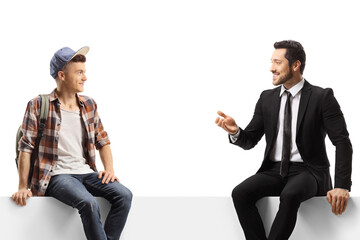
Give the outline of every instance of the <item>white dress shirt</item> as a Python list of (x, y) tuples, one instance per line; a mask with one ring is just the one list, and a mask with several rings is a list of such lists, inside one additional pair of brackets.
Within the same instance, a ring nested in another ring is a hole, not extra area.
[[(300, 82), (288, 90), (291, 94), (290, 102), (291, 106), (292, 119), (291, 124), (291, 148), (290, 161), (295, 162), (303, 162), (303, 159), (301, 157), (296, 144), (296, 131), (297, 121), (299, 106), (301, 95), (301, 91), (304, 85), (304, 78)], [(284, 116), (284, 112), (286, 101), (285, 87), (282, 84), (280, 94), (281, 100), (279, 113), (278, 124), (277, 123), (278, 132), (275, 145), (274, 146), (270, 153), (270, 159), (273, 161), (281, 161), (283, 141)], [(236, 141), (240, 134), (240, 130), (234, 135), (229, 135), (232, 142)]]

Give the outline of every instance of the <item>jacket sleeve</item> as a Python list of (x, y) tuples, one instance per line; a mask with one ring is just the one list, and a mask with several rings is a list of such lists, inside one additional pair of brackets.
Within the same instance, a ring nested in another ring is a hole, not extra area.
[(322, 103), (322, 117), (323, 123), (325, 130), (336, 149), (335, 162), (335, 188), (341, 188), (351, 190), (352, 155), (353, 151), (346, 125), (345, 119), (338, 103), (334, 96), (332, 89), (325, 89), (325, 92)]
[[(264, 124), (263, 120), (262, 103), (262, 97), (262, 93), (256, 105), (253, 117), (249, 124), (248, 125), (244, 130), (240, 128), (239, 127), (240, 134), (236, 141), (232, 144), (234, 144), (246, 150), (248, 150), (254, 147), (260, 140), (264, 134)], [(231, 139), (229, 139), (231, 144), (232, 143)]]

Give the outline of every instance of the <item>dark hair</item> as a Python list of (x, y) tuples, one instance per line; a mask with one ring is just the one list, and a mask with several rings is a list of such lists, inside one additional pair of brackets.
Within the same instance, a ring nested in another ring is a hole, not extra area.
[(80, 55), (77, 55), (69, 61), (69, 63), (72, 62), (86, 62), (86, 57), (84, 55), (78, 54)]
[(285, 41), (275, 42), (274, 44), (274, 48), (277, 49), (284, 48), (287, 50), (285, 56), (285, 57), (288, 61), (290, 67), (295, 61), (299, 60), (301, 62), (300, 71), (302, 75), (305, 67), (306, 57), (306, 55), (302, 45), (298, 42), (293, 40), (283, 40)]
[(84, 62), (82, 63), (86, 62), (86, 57), (84, 55), (78, 54), (80, 55), (77, 55), (73, 58), (65, 65), (61, 71), (66, 71), (67, 66), (71, 63), (74, 62)]

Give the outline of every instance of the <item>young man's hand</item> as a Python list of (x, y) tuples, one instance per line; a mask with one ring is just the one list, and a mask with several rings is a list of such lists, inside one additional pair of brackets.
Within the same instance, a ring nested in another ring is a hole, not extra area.
[(237, 133), (238, 129), (238, 127), (235, 121), (232, 117), (225, 115), (223, 112), (219, 111), (218, 110), (217, 114), (223, 118), (217, 117), (217, 118), (215, 122), (218, 126), (222, 128), (230, 134), (234, 135), (235, 134)]
[(20, 190), (12, 195), (12, 200), (18, 205), (25, 206), (27, 198), (31, 197), (32, 195), (32, 194), (31, 190), (27, 189), (18, 189)]
[(98, 178), (101, 179), (102, 177), (102, 184), (108, 184), (110, 181), (113, 182), (116, 180), (116, 181), (120, 182), (118, 178), (115, 176), (114, 172), (110, 171), (100, 171), (98, 174)]
[(332, 205), (332, 212), (336, 215), (340, 214), (340, 215), (344, 212), (345, 212), (350, 195), (348, 190), (339, 188), (336, 188), (327, 192), (327, 198), (328, 202)]

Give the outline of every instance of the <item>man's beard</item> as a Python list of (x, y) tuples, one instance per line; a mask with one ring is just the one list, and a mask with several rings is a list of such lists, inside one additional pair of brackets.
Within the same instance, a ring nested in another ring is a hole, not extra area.
[(293, 72), (292, 74), (291, 69), (289, 69), (289, 70), (286, 74), (285, 76), (279, 78), (278, 83), (277, 82), (276, 86), (283, 84), (293, 77)]

